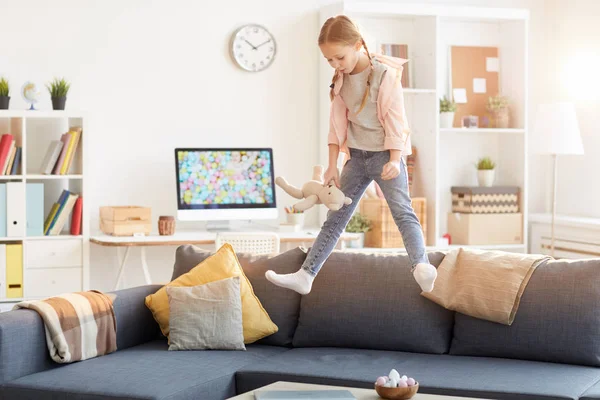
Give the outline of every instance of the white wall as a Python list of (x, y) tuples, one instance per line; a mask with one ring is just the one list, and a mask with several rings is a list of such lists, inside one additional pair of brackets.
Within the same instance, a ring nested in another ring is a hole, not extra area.
[[(25, 108), (17, 90), (25, 80), (33, 80), (42, 85), (56, 75), (65, 77), (73, 83), (66, 108), (88, 110), (94, 119), (87, 133), (93, 159), (88, 171), (92, 184), (86, 199), (93, 211), (91, 227), (98, 227), (97, 209), (103, 205), (140, 205), (152, 207), (154, 231), (158, 216), (176, 213), (174, 147), (253, 146), (274, 147), (275, 172), (299, 183), (311, 175), (313, 163), (317, 160), (316, 129), (317, 54), (315, 45), (318, 32), (317, 1), (280, 1), (272, 0), (211, 2), (192, 0), (114, 0), (98, 2), (74, 0), (33, 1), (1, 0), (2, 21), (0, 28), (4, 38), (0, 43), (0, 75), (5, 75), (13, 85), (11, 108)], [(238, 26), (251, 22), (263, 24), (274, 34), (278, 45), (276, 60), (267, 71), (254, 74), (243, 72), (230, 61), (228, 46), (230, 35)], [(116, 273), (112, 250), (92, 246), (91, 286), (109, 290)], [(149, 249), (152, 278), (163, 280), (170, 277), (174, 248)], [(137, 248), (131, 254), (133, 276), (126, 273), (126, 284), (143, 282)], [(50, 97), (45, 93), (40, 108), (51, 109)], [(283, 207), (287, 203), (284, 197), (279, 203)]]
[[(593, 0), (548, 0), (546, 10), (545, 34), (548, 39), (542, 57), (545, 68), (539, 69), (545, 76), (546, 84), (539, 91), (541, 101), (570, 101), (575, 102), (585, 154), (581, 156), (569, 155), (559, 156), (558, 163), (559, 168), (558, 177), (557, 213), (570, 215), (600, 218), (600, 186), (596, 184), (596, 176), (600, 170), (600, 25), (597, 21), (600, 17), (600, 2)], [(552, 164), (549, 156), (532, 157), (532, 163), (539, 159), (539, 169), (534, 177), (543, 184), (537, 194), (538, 201), (533, 211), (551, 212)]]
[[(274, 148), (276, 173), (300, 183), (310, 175), (312, 165), (318, 160), (317, 137), (317, 90), (328, 90), (318, 87), (318, 50), (315, 44), (318, 33), (318, 8), (332, 0), (256, 0), (252, 2), (233, 0), (212, 3), (190, 0), (113, 0), (98, 2), (76, 0), (32, 1), (0, 0), (2, 15), (0, 50), (0, 74), (8, 77), (16, 90), (27, 79), (43, 84), (55, 76), (63, 76), (74, 82), (66, 107), (91, 111), (93, 126), (88, 135), (94, 157), (89, 171), (93, 190), (86, 194), (92, 211), (103, 205), (142, 205), (152, 207), (154, 221), (162, 214), (174, 214), (176, 209), (173, 148), (179, 146), (266, 146)], [(267, 71), (256, 74), (243, 73), (230, 62), (227, 46), (230, 35), (239, 25), (250, 22), (264, 24), (278, 40), (278, 57)], [(537, 104), (547, 88), (540, 70), (546, 63), (544, 49), (547, 17), (543, 0), (439, 0), (430, 3), (529, 8), (531, 12), (530, 34), (531, 64), (531, 104)], [(92, 286), (102, 290), (111, 289), (117, 271), (113, 249), (92, 245)], [(171, 274), (174, 248), (151, 248), (148, 253), (153, 279), (167, 281)], [(545, 171), (532, 168), (532, 210), (544, 208)], [(143, 284), (138, 250), (134, 248), (126, 285)], [(14, 92), (10, 108), (22, 108), (26, 105)], [(41, 108), (51, 108), (47, 94)], [(98, 225), (95, 211), (92, 216), (92, 228)], [(282, 198), (279, 204), (284, 205), (289, 198)]]

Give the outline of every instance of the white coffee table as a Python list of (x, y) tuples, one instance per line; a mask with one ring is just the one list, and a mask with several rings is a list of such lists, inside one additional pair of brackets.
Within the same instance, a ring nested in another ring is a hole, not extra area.
[[(256, 390), (337, 390), (344, 389), (348, 390), (359, 400), (374, 400), (381, 399), (377, 394), (374, 389), (366, 389), (346, 387), (310, 384), (282, 381), (278, 381), (278, 382), (262, 387)], [(462, 397), (435, 395), (421, 394), (417, 393), (412, 399), (417, 400), (463, 400), (468, 398)], [(229, 399), (230, 400), (254, 400), (254, 390)]]

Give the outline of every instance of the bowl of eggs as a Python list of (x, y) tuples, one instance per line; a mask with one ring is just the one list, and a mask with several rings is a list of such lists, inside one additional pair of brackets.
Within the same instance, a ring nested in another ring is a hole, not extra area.
[(406, 376), (407, 375), (400, 376), (398, 372), (393, 368), (388, 376), (382, 376), (378, 378), (375, 383), (375, 389), (378, 395), (383, 399), (396, 400), (401, 400), (410, 399), (417, 393), (419, 386), (418, 382), (416, 382), (414, 378)]

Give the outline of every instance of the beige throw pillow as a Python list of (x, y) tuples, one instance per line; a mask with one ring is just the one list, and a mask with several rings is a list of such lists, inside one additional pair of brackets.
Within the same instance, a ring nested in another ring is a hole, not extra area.
[(170, 341), (168, 350), (201, 350), (205, 349), (232, 350), (245, 350), (242, 320), (242, 307), (239, 275), (201, 285), (189, 287), (181, 287), (167, 286), (166, 290), (169, 302), (169, 309)]

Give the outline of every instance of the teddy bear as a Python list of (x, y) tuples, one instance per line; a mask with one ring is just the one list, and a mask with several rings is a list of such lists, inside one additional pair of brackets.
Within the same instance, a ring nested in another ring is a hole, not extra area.
[(313, 167), (313, 175), (312, 180), (308, 181), (300, 188), (291, 185), (282, 177), (277, 177), (275, 183), (291, 196), (295, 198), (303, 200), (295, 204), (294, 208), (299, 211), (305, 211), (318, 204), (324, 204), (329, 210), (336, 211), (340, 209), (344, 206), (352, 203), (352, 199), (345, 196), (345, 194), (331, 182), (324, 186), (323, 179), (323, 166), (318, 165)]

